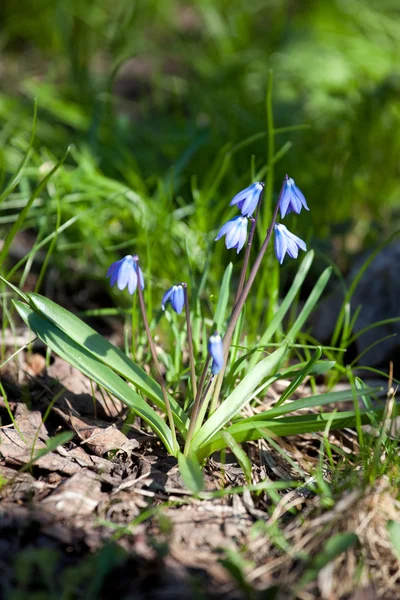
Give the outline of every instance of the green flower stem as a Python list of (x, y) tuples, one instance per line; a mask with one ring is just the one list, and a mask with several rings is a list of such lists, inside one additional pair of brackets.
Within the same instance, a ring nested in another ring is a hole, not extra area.
[[(196, 423), (198, 422), (200, 410), (205, 399), (207, 397), (214, 380), (214, 375), (211, 375), (206, 387), (203, 395), (201, 397), (201, 390), (204, 384), (205, 375), (203, 381), (199, 386), (198, 393), (191, 415), (189, 428), (185, 443), (184, 454), (187, 456), (190, 452), (190, 444), (192, 439), (195, 432), (198, 428), (200, 424)], [(202, 375), (207, 373), (208, 368), (210, 360), (210, 356), (208, 356), (205, 367)], [(201, 412), (204, 414), (204, 411)]]
[(191, 373), (192, 389), (193, 397), (196, 398), (197, 394), (197, 382), (196, 377), (194, 357), (193, 340), (191, 323), (190, 316), (190, 310), (188, 297), (187, 284), (183, 283), (182, 285), (184, 290), (185, 308), (186, 319), (187, 329), (187, 335), (189, 355), (190, 369)]
[[(251, 228), (246, 246), (245, 254), (239, 282), (238, 287), (236, 294), (235, 301), (235, 305), (236, 305), (243, 291), (249, 260), (251, 248), (258, 220), (260, 210), (260, 206), (263, 198), (264, 190), (260, 193), (259, 203), (258, 201), (255, 217), (251, 221)], [(217, 377), (216, 384), (218, 389), (217, 393), (214, 393), (211, 403), (210, 410), (210, 415), (214, 412), (216, 408), (221, 385), (220, 384), (218, 388), (218, 383), (219, 379)], [(221, 384), (222, 382), (222, 376), (221, 378)]]
[[(140, 283), (139, 274), (138, 276), (138, 283), (137, 287), (141, 312), (153, 360), (156, 370), (160, 386), (161, 387), (168, 417), (173, 443), (173, 447), (177, 455), (179, 448), (177, 441), (175, 425), (171, 408), (167, 392), (157, 356), (156, 348), (150, 330), (149, 323), (147, 317), (143, 293)], [(136, 259), (137, 271), (139, 273), (139, 258)]]
[(260, 201), (257, 207), (257, 212), (256, 217), (251, 219), (251, 227), (245, 251), (244, 259), (241, 272), (238, 286), (235, 299), (235, 304), (236, 304), (243, 290), (244, 285), (247, 272), (248, 265), (250, 254), (251, 247), (255, 231)]
[(282, 194), (281, 194), (275, 208), (271, 224), (259, 253), (256, 258), (242, 292), (233, 309), (223, 341), (224, 349), (224, 365), (217, 377), (212, 402), (210, 409), (210, 413), (216, 408), (224, 375), (226, 368), (229, 351), (234, 331), (241, 312), (246, 301), (266, 251), (269, 244), (277, 217)]

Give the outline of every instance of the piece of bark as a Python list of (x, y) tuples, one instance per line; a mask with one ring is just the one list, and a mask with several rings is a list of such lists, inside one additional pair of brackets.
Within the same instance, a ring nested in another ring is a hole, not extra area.
[(97, 456), (102, 457), (108, 453), (114, 451), (122, 451), (129, 455), (136, 449), (139, 448), (139, 443), (136, 439), (131, 440), (126, 437), (117, 427), (96, 419), (92, 419), (87, 417), (79, 417), (72, 414), (68, 414), (58, 408), (56, 411), (75, 432), (81, 441)]
[(43, 507), (54, 514), (62, 514), (63, 517), (82, 516), (86, 516), (92, 514), (100, 502), (108, 496), (101, 491), (101, 482), (94, 473), (86, 469), (81, 469), (80, 472), (75, 474), (71, 477), (63, 482), (46, 498), (42, 502)]

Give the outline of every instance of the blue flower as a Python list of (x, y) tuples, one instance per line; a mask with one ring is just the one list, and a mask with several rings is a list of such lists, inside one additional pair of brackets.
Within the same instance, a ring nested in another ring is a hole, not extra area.
[(220, 230), (215, 240), (216, 241), (220, 239), (224, 235), (226, 235), (226, 239), (225, 242), (227, 249), (233, 248), (237, 248), (237, 254), (242, 249), (245, 243), (247, 235), (247, 226), (248, 220), (246, 217), (242, 217), (238, 216), (224, 224)]
[(140, 267), (138, 267), (136, 255), (126, 255), (124, 258), (112, 264), (107, 271), (107, 277), (110, 277), (110, 285), (112, 286), (116, 283), (119, 290), (123, 290), (127, 287), (130, 294), (134, 294), (136, 290), (138, 281), (138, 271), (141, 288), (144, 289), (144, 280), (142, 271)]
[(252, 184), (248, 187), (240, 192), (234, 197), (230, 203), (230, 206), (237, 205), (243, 216), (249, 217), (252, 215), (256, 208), (265, 185), (261, 182), (257, 182)]
[(280, 264), (282, 264), (286, 253), (291, 257), (295, 259), (298, 255), (298, 250), (299, 248), (306, 251), (306, 243), (288, 230), (285, 225), (276, 223), (274, 227), (275, 231), (275, 252)]
[(220, 372), (224, 364), (224, 360), (223, 345), (221, 337), (216, 331), (214, 334), (210, 336), (208, 344), (208, 351), (212, 358), (213, 359), (211, 368), (212, 374), (216, 375)]
[(281, 218), (283, 218), (288, 214), (292, 212), (299, 214), (304, 206), (305, 210), (309, 210), (306, 200), (302, 192), (296, 185), (293, 179), (286, 175), (284, 181), (281, 195), (280, 206)]
[(162, 299), (162, 310), (165, 310), (165, 303), (170, 302), (173, 309), (178, 315), (182, 311), (184, 304), (185, 299), (183, 286), (180, 284), (171, 287), (164, 295)]

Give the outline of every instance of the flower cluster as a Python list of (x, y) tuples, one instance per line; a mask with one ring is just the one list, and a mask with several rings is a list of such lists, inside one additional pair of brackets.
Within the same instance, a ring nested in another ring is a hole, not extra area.
[[(297, 258), (299, 249), (306, 251), (306, 243), (289, 231), (285, 225), (275, 222), (279, 208), (282, 219), (291, 212), (299, 214), (303, 208), (309, 210), (305, 197), (292, 178), (286, 175), (275, 211), (272, 223), (264, 245), (268, 243), (272, 228), (275, 235), (275, 253), (281, 265), (286, 254), (293, 258)], [(254, 230), (265, 185), (261, 182), (256, 182), (240, 192), (230, 201), (230, 206), (237, 206), (241, 213), (223, 225), (217, 235), (216, 241), (225, 235), (225, 244), (228, 249), (235, 248), (238, 254), (246, 244), (248, 220), (252, 220)], [(142, 291), (144, 287), (144, 279), (137, 255), (128, 255), (110, 266), (107, 273), (111, 286), (117, 284), (118, 289), (123, 290), (127, 287), (130, 294), (134, 294), (139, 283)], [(190, 318), (187, 294), (187, 287), (185, 283), (178, 283), (169, 288), (164, 294), (161, 303), (162, 310), (166, 309), (166, 304), (170, 304), (173, 310), (179, 315), (186, 306), (186, 316), (189, 329)], [(215, 332), (208, 340), (208, 354), (212, 358), (211, 371), (214, 376), (224, 368), (224, 348), (222, 339), (219, 333)], [(196, 387), (191, 332), (188, 332), (191, 350), (193, 389)], [(251, 238), (247, 247), (249, 252), (251, 242)], [(252, 218), (255, 211), (257, 216)]]
[(217, 241), (225, 235), (225, 242), (227, 249), (236, 248), (238, 254), (243, 247), (247, 238), (247, 231), (248, 219), (251, 218), (258, 205), (263, 193), (264, 185), (262, 182), (256, 182), (251, 185), (240, 192), (230, 201), (230, 206), (237, 205), (243, 217), (238, 216), (232, 219), (223, 225), (215, 239)]
[[(243, 247), (247, 238), (247, 228), (248, 220), (253, 214), (262, 198), (264, 187), (263, 182), (256, 182), (251, 185), (240, 192), (231, 200), (230, 206), (237, 205), (243, 216), (238, 216), (230, 220), (222, 226), (215, 240), (218, 241), (221, 237), (225, 235), (225, 244), (227, 249), (236, 248), (238, 254)], [(303, 208), (309, 210), (306, 200), (302, 192), (296, 185), (293, 179), (286, 174), (278, 202), (282, 220), (287, 214), (294, 213), (299, 214)], [(305, 251), (306, 247), (305, 242), (295, 235), (290, 232), (284, 225), (274, 223), (275, 243), (275, 252), (280, 264), (282, 264), (286, 253), (293, 258), (297, 258), (299, 248)]]

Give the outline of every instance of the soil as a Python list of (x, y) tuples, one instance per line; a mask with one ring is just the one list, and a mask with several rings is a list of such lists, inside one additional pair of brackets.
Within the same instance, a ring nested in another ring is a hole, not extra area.
[[(48, 369), (42, 353), (33, 351), (28, 354), (20, 353), (3, 368), (2, 377), (5, 393), (0, 399), (1, 430), (0, 461), (1, 490), (0, 521), (0, 587), (3, 598), (125, 599), (248, 598), (382, 598), (364, 581), (363, 596), (357, 596), (353, 578), (338, 578), (332, 570), (324, 580), (314, 576), (303, 592), (296, 592), (296, 585), (310, 570), (310, 564), (332, 532), (344, 530), (342, 510), (324, 511), (319, 497), (304, 490), (283, 489), (275, 507), (266, 491), (229, 493), (231, 489), (245, 484), (243, 473), (233, 456), (213, 457), (205, 467), (206, 491), (196, 498), (184, 487), (174, 458), (167, 456), (157, 439), (144, 429), (139, 421), (129, 422), (124, 406), (95, 389), (84, 376), (56, 356)], [(292, 466), (263, 441), (245, 446), (253, 465), (253, 483), (303, 479), (316, 468), (321, 440), (319, 436), (301, 436), (276, 441), (293, 461)], [(381, 504), (388, 487), (383, 483), (381, 489), (371, 494), (354, 493), (343, 496), (343, 508), (353, 515), (354, 508), (367, 500)], [(386, 581), (396, 575), (394, 556), (380, 531), (377, 540), (384, 545)], [(345, 431), (333, 440), (348, 452), (358, 451), (355, 432)], [(47, 448), (50, 439), (69, 432), (70, 439), (52, 449)], [(392, 501), (384, 503), (392, 518), (399, 518), (399, 508)], [(262, 402), (272, 405), (280, 390), (272, 388)], [(348, 574), (349, 567), (339, 562), (334, 569)], [(355, 549), (353, 559), (357, 559), (360, 549)], [(299, 393), (308, 394), (307, 385)]]

